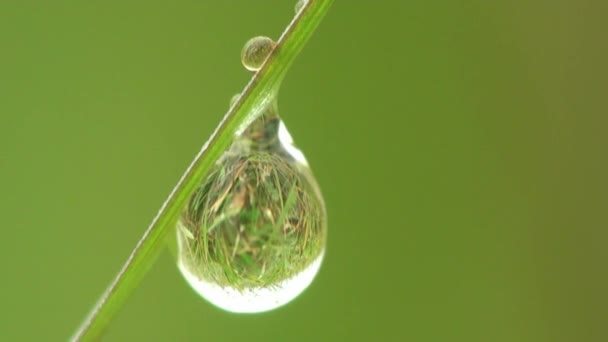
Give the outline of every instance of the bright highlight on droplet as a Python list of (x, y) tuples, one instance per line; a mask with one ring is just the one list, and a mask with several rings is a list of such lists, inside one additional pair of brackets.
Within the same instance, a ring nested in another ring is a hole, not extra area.
[(259, 36), (251, 39), (245, 44), (242, 50), (241, 55), (241, 60), (244, 67), (250, 71), (255, 71), (259, 70), (269, 55), (276, 45), (276, 43), (271, 39), (267, 37), (263, 36)]
[(238, 313), (257, 313), (272, 310), (282, 306), (293, 300), (311, 284), (319, 270), (323, 259), (323, 252), (314, 262), (300, 273), (289, 279), (280, 282), (271, 287), (257, 287), (244, 289), (240, 291), (231, 287), (222, 287), (214, 283), (201, 279), (194, 274), (180, 261), (178, 267), (187, 281), (195, 291), (212, 304), (227, 311)]
[(252, 313), (270, 310), (290, 302), (308, 287), (320, 268), (325, 248), (327, 225), (325, 206), (318, 185), (309, 168), (303, 153), (293, 145), (293, 141), (286, 127), (279, 117), (273, 104), (238, 136), (231, 147), (218, 161), (207, 179), (194, 191), (177, 224), (178, 255), (178, 267), (190, 285), (204, 298), (213, 304), (227, 311)]

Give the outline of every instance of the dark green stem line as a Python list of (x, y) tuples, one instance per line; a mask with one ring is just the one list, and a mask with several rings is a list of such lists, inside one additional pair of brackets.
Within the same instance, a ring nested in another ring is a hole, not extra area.
[(155, 261), (165, 245), (166, 236), (174, 230), (174, 226), (181, 211), (189, 197), (209, 172), (216, 161), (230, 146), (235, 135), (244, 124), (251, 121), (268, 105), (272, 102), (279, 84), (296, 57), (314, 32), (334, 0), (309, 0), (305, 8), (294, 18), (278, 40), (277, 45), (263, 66), (253, 77), (245, 88), (240, 97), (230, 109), (212, 135), (195, 158), (175, 187), (134, 249), (119, 273), (72, 338), (73, 341), (90, 341), (99, 339), (113, 318), (123, 305)]

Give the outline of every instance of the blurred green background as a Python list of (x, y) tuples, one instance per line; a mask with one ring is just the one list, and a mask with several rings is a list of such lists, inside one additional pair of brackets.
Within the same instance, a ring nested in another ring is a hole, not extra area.
[[(324, 265), (312, 286), (294, 302), (274, 312), (250, 316), (225, 313), (201, 300), (182, 279), (170, 254), (165, 252), (108, 330), (107, 341), (608, 341), (608, 246), (608, 181), (606, 4), (599, 1), (337, 1), (291, 70), (281, 89), (280, 110), (298, 145), (304, 150), (326, 197), (330, 221), (329, 243)], [(119, 269), (180, 176), (225, 113), (230, 97), (241, 90), (250, 77), (240, 64), (240, 48), (254, 34), (277, 38), (292, 16), (295, 1), (4, 1), (0, 5), (0, 208), (2, 215), (0, 340), (62, 341), (68, 338)]]

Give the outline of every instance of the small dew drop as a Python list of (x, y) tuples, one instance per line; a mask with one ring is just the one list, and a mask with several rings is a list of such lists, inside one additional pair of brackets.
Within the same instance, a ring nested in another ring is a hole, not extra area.
[(327, 221), (325, 205), (318, 185), (303, 154), (293, 143), (291, 136), (276, 111), (274, 103), (242, 132), (215, 165), (208, 177), (199, 185), (190, 198), (177, 223), (178, 267), (188, 283), (203, 298), (220, 308), (230, 312), (249, 313), (268, 311), (289, 303), (312, 283), (322, 263), (327, 235)]
[(271, 39), (267, 37), (262, 36), (258, 36), (251, 39), (246, 43), (242, 50), (241, 55), (241, 59), (242, 63), (247, 70), (251, 71), (255, 71), (259, 70), (264, 63), (267, 58), (276, 45), (276, 43)]
[(308, 3), (308, 0), (298, 0), (295, 6), (295, 12), (296, 14), (300, 12), (303, 7)]
[(238, 93), (234, 95), (233, 95), (230, 100), (229, 105), (231, 107), (233, 106), (240, 97), (241, 95), (242, 94)]

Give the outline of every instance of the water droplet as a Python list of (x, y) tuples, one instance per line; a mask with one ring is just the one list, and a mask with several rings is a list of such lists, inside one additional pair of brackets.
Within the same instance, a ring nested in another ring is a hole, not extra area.
[(284, 305), (299, 295), (313, 280), (322, 262), (325, 246), (327, 225), (325, 207), (319, 188), (301, 151), (294, 146), (292, 138), (278, 115), (274, 103), (262, 115), (251, 123), (235, 140), (232, 146), (219, 160), (207, 179), (199, 186), (190, 199), (177, 224), (178, 256), (178, 267), (192, 288), (208, 301), (225, 310), (235, 312), (262, 312)]
[(302, 8), (307, 4), (308, 0), (298, 0), (295, 6), (295, 12), (296, 14), (299, 13)]
[(241, 60), (244, 67), (250, 71), (255, 71), (259, 70), (269, 55), (276, 45), (276, 43), (271, 39), (267, 37), (262, 36), (258, 36), (251, 39), (245, 44), (242, 50), (241, 55)]
[(240, 97), (241, 95), (240, 93), (236, 93), (238, 94), (233, 95), (231, 99), (230, 98), (229, 106), (232, 107)]

